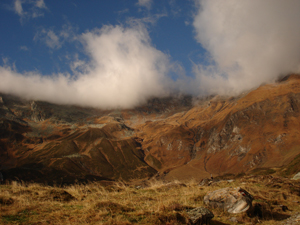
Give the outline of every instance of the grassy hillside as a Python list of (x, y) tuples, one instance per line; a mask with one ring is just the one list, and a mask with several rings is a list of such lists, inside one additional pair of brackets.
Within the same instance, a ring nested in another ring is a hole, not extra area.
[(155, 180), (146, 181), (142, 183), (131, 184), (106, 182), (107, 183), (97, 183), (81, 184), (63, 187), (56, 187), (44, 186), (33, 183), (19, 183), (15, 181), (0, 186), (0, 205), (1, 209), (0, 224), (116, 224), (186, 224), (185, 219), (187, 217), (186, 210), (204, 205), (203, 198), (207, 192), (230, 186), (235, 187), (240, 186), (254, 196), (253, 208), (259, 208), (261, 213), (256, 215), (254, 211), (240, 214), (230, 214), (217, 209), (211, 209), (215, 216), (210, 224), (237, 224), (229, 221), (234, 216), (240, 224), (275, 224), (283, 222), (291, 216), (300, 211), (299, 203), (300, 199), (300, 182), (292, 181), (285, 178), (273, 177), (269, 175), (249, 175), (235, 178), (233, 182), (229, 182), (225, 179), (207, 186), (200, 186), (198, 181), (194, 180), (184, 183), (177, 182), (165, 183)]

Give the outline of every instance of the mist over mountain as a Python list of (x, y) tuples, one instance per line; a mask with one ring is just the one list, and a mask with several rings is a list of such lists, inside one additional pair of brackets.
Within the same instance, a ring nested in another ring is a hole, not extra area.
[(155, 177), (166, 180), (202, 179), (214, 175), (246, 173), (256, 170), (275, 169), (283, 176), (291, 176), (299, 171), (300, 140), (298, 136), (300, 124), (300, 75), (289, 75), (275, 83), (263, 85), (258, 88), (235, 97), (213, 96), (198, 98), (196, 104), (191, 96), (152, 98), (142, 105), (131, 109), (105, 110), (66, 105), (59, 105), (41, 101), (30, 101), (10, 95), (0, 94), (0, 165), (5, 177), (10, 180), (19, 179), (24, 181), (74, 183), (76, 179), (82, 181), (95, 180), (131, 180)]

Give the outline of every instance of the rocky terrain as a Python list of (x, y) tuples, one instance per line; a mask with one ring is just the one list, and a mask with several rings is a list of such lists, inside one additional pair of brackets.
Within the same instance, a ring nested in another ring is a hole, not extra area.
[(164, 180), (188, 180), (192, 178), (199, 179), (227, 174), (255, 173), (258, 169), (268, 174), (276, 173), (289, 178), (300, 171), (300, 141), (299, 137), (300, 127), (300, 75), (290, 75), (275, 83), (267, 84), (236, 97), (220, 96), (210, 96), (203, 98), (193, 98), (189, 96), (181, 96), (150, 100), (142, 106), (133, 109), (105, 110), (53, 104), (45, 102), (21, 99), (13, 96), (1, 94), (0, 103), (0, 168), (6, 180), (17, 180), (32, 181), (51, 184), (66, 184), (83, 181), (104, 180), (138, 180), (153, 177)]

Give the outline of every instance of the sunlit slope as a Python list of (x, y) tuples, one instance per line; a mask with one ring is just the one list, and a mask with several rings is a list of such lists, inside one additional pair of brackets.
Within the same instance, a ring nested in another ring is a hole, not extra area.
[(12, 96), (2, 95), (0, 106), (0, 162), (3, 172), (7, 178), (39, 181), (72, 183), (76, 181), (121, 179), (128, 180), (148, 178), (155, 175), (164, 179), (188, 179), (192, 177), (200, 178), (227, 173), (242, 173), (258, 168), (265, 168), (281, 167), (283, 174), (288, 175), (300, 170), (300, 166), (294, 160), (300, 153), (299, 125), (300, 95), (300, 80), (298, 75), (291, 75), (275, 83), (262, 85), (256, 89), (243, 93), (239, 96), (210, 96), (203, 98), (194, 98), (187, 96), (171, 97), (160, 99), (150, 99), (147, 104), (133, 109), (104, 110), (51, 104), (44, 102), (22, 100)]
[[(150, 137), (144, 141), (143, 145), (149, 152), (146, 158), (154, 167), (163, 171), (173, 170), (166, 177), (183, 179), (191, 177), (206, 177), (211, 174), (236, 173), (245, 172), (258, 167), (277, 167), (286, 165), (294, 159), (300, 152), (299, 127), (300, 87), (300, 81), (298, 75), (293, 75), (286, 79), (277, 83), (264, 85), (248, 93), (235, 98), (228, 98), (216, 96), (208, 101), (203, 102), (171, 121), (166, 120), (164, 125), (160, 122), (153, 122), (144, 126), (144, 133), (151, 133)], [(172, 163), (177, 155), (179, 159)], [(153, 131), (156, 126), (158, 132)], [(184, 154), (180, 151), (185, 148)]]

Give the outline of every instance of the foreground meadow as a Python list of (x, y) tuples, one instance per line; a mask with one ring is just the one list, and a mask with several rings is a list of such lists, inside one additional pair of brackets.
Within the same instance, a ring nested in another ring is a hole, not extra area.
[(237, 214), (230, 214), (219, 209), (209, 209), (215, 214), (211, 224), (282, 224), (300, 212), (299, 204), (300, 200), (299, 182), (294, 181), (284, 178), (278, 178), (267, 175), (257, 175), (255, 176), (246, 176), (229, 180), (224, 178), (207, 185), (199, 185), (199, 181), (193, 180), (183, 183), (177, 181), (166, 183), (154, 180), (133, 184), (119, 183), (99, 183), (79, 184), (62, 187), (54, 187), (33, 183), (18, 182), (14, 181), (0, 186), (0, 224), (107, 224), (186, 224), (186, 210), (204, 205), (203, 198), (208, 192), (227, 187), (242, 187), (254, 196), (253, 208), (259, 209), (259, 213), (252, 212)]

